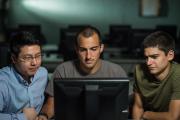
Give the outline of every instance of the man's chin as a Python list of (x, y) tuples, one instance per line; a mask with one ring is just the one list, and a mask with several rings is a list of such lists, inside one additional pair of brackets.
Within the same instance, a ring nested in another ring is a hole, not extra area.
[(94, 68), (94, 65), (92, 64), (88, 64), (87, 66), (87, 64), (84, 66), (85, 68), (90, 70)]
[(154, 70), (152, 70), (149, 72), (153, 75), (156, 75), (158, 72)]
[(85, 66), (85, 68), (91, 70), (89, 69), (93, 69), (93, 66)]
[(34, 76), (36, 72), (37, 71), (33, 72), (29, 72), (29, 76)]

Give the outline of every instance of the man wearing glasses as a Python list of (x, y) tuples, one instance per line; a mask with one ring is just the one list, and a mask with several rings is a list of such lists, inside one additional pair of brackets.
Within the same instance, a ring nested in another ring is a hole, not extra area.
[(11, 58), (12, 64), (1, 69), (0, 70), (0, 119), (3, 120), (34, 120), (41, 109), (44, 99), (44, 91), (47, 84), (48, 76), (47, 70), (45, 68), (41, 67), (41, 58), (42, 60), (41, 46), (40, 41), (32, 33), (28, 32), (17, 32), (12, 36), (10, 46)]

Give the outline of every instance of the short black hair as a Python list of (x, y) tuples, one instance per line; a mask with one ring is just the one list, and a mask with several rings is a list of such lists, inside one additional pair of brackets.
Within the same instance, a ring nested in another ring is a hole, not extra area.
[(169, 36), (171, 35), (163, 31), (157, 31), (155, 32), (154, 32), (147, 36), (144, 40), (142, 44), (143, 49), (150, 47), (157, 47), (161, 50), (165, 52), (166, 55), (170, 50), (175, 50), (175, 41), (172, 36)]
[(99, 43), (101, 44), (102, 42), (101, 38), (101, 34), (99, 30), (96, 28), (92, 26), (87, 26), (83, 28), (77, 33), (76, 37), (76, 41), (75, 44), (77, 47), (78, 43), (78, 42), (81, 36), (88, 38), (89, 37), (93, 36), (94, 34), (98, 34), (97, 35), (99, 39)]
[(37, 36), (34, 34), (30, 32), (26, 31), (20, 31), (13, 33), (10, 37), (10, 50), (11, 54), (14, 54), (17, 58), (20, 52), (20, 50), (23, 46), (28, 45), (36, 45), (40, 46), (41, 49), (41, 43)]

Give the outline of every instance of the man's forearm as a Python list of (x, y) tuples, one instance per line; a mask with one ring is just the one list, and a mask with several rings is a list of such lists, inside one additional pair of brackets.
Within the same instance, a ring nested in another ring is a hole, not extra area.
[(143, 115), (143, 109), (141, 109), (138, 107), (134, 106), (133, 108), (133, 112), (132, 116), (133, 120), (141, 120)]
[(156, 112), (146, 111), (145, 113), (144, 111), (143, 117), (144, 119), (151, 120), (175, 120), (177, 119), (173, 119), (173, 117), (169, 114), (171, 113), (165, 112)]
[(48, 97), (48, 98), (41, 111), (41, 113), (45, 113), (48, 117), (48, 118), (52, 118), (54, 115), (54, 97)]

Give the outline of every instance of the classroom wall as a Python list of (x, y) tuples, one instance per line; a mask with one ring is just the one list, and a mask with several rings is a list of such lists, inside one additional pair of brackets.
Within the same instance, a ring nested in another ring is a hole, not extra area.
[(100, 29), (103, 34), (108, 33), (108, 28), (110, 24), (130, 24), (134, 28), (153, 28), (159, 24), (174, 24), (180, 27), (180, 16), (179, 12), (180, 10), (180, 0), (162, 0), (163, 11), (162, 12), (162, 16), (158, 17), (143, 17), (139, 15), (140, 5), (140, 0), (10, 0), (8, 11), (8, 19), (7, 24), (8, 28), (16, 27), (20, 24), (40, 24), (42, 28), (42, 31), (46, 38), (48, 44), (55, 44), (59, 43), (59, 29), (74, 24), (88, 24), (93, 25)]

